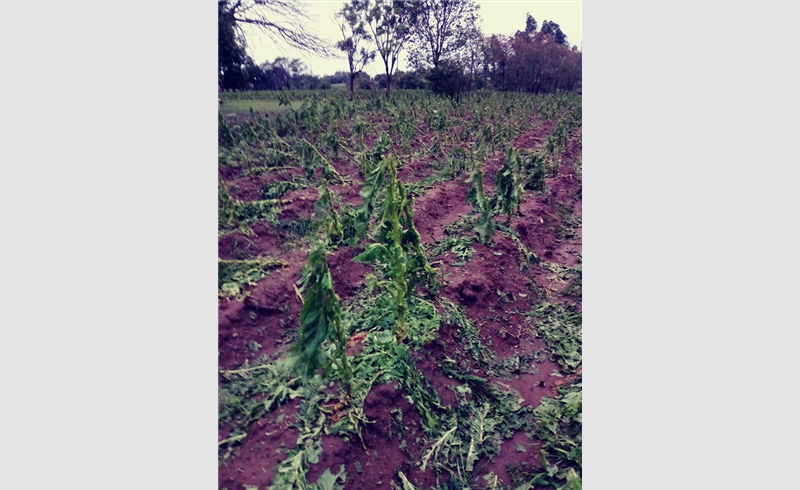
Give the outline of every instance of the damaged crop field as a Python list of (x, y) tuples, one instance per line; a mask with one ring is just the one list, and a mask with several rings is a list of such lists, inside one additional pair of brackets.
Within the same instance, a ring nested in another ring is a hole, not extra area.
[(476, 91), (455, 101), (420, 90), (396, 90), (389, 96), (363, 91), (351, 102), (344, 91), (303, 91), (222, 93), (222, 101), (244, 98), (277, 103), (280, 112), (219, 115), (219, 487), (230, 490), (437, 489), (579, 489), (582, 475), (581, 246), (581, 95)]

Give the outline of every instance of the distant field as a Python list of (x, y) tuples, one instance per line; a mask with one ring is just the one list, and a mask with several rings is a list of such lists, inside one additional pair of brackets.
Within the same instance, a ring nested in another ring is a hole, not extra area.
[[(238, 115), (245, 115), (249, 114), (251, 109), (262, 114), (266, 113), (272, 115), (279, 114), (287, 110), (287, 106), (280, 106), (278, 101), (274, 100), (245, 100), (229, 100), (219, 106), (223, 115), (237, 114)], [(301, 101), (291, 101), (292, 108), (297, 108), (301, 105)]]

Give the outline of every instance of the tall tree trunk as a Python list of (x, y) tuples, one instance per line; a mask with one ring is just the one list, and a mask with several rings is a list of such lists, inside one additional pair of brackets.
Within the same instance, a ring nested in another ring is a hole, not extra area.
[(397, 58), (393, 57), (389, 60), (384, 61), (387, 78), (386, 83), (386, 94), (388, 98), (391, 90), (391, 85), (392, 77), (395, 66), (396, 59)]
[(475, 56), (474, 52), (471, 51), (470, 74), (470, 84), (469, 88), (470, 92), (474, 90), (475, 67)]
[(354, 87), (355, 73), (351, 72), (350, 76), (349, 87), (349, 101), (353, 101), (354, 95)]

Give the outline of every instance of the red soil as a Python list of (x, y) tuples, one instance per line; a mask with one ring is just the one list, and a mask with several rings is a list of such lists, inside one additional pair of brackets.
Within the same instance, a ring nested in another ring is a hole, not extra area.
[(463, 182), (457, 181), (455, 182), (442, 182), (437, 184), (423, 195), (416, 199), (415, 205), (414, 218), (415, 225), (420, 235), (423, 244), (435, 242), (445, 236), (444, 227), (472, 211), (472, 207), (466, 200), (468, 188)]
[[(225, 487), (231, 490), (240, 488), (244, 488), (244, 484), (267, 488), (272, 482), (275, 466), (285, 458), (285, 454), (276, 450), (283, 447), (289, 450), (295, 446), (299, 434), (290, 426), (294, 422), (300, 400), (298, 399), (290, 402), (274, 411), (252, 426), (247, 435), (236, 450), (236, 455), (225, 465), (220, 466), (219, 471), (218, 483), (220, 488)], [(281, 422), (276, 422), (280, 416), (284, 416)]]
[[(338, 471), (339, 465), (344, 464), (347, 474), (346, 488), (361, 489), (390, 488), (391, 481), (396, 481), (396, 471), (401, 469), (412, 482), (423, 487), (431, 486), (434, 481), (430, 470), (425, 475), (412, 465), (418, 459), (423, 449), (415, 440), (422, 435), (419, 413), (405, 397), (408, 393), (394, 384), (373, 386), (363, 405), (366, 417), (370, 422), (362, 431), (363, 445), (356, 436), (347, 441), (337, 436), (323, 436), (323, 451), (317, 464), (311, 465), (307, 478), (313, 482), (329, 467), (333, 473)], [(402, 424), (397, 422), (400, 411), (402, 411)], [(406, 441), (403, 450), (399, 447), (401, 441)], [(399, 434), (399, 425), (403, 426), (403, 435)]]

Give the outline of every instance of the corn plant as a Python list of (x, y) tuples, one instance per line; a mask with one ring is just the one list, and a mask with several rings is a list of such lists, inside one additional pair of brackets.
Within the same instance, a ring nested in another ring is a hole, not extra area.
[(319, 189), (319, 197), (315, 204), (315, 209), (320, 228), (329, 243), (334, 244), (342, 242), (344, 237), (340, 215), (333, 205), (334, 197), (328, 185), (327, 180), (323, 179)]
[[(291, 349), (295, 356), (295, 367), (306, 379), (312, 377), (319, 368), (323, 368), (327, 374), (333, 369), (334, 365), (347, 395), (352, 392), (352, 372), (346, 351), (348, 337), (343, 326), (341, 309), (338, 296), (335, 292), (326, 257), (328, 252), (323, 241), (309, 255), (308, 264), (304, 267), (300, 283), (305, 297), (300, 316), (300, 325), (297, 342)], [(334, 345), (334, 355), (332, 360), (324, 351), (322, 345), (327, 340)]]
[(524, 187), (535, 191), (545, 191), (547, 187), (545, 180), (545, 170), (544, 166), (545, 160), (545, 155), (538, 153), (526, 153), (520, 156), (520, 162), (526, 174), (526, 179)]
[(218, 112), (218, 140), (221, 147), (229, 147), (233, 145), (235, 141), (234, 135), (232, 130), (225, 120), (221, 112)]
[(495, 134), (492, 129), (492, 125), (487, 124), (483, 128), (481, 135), (485, 143), (493, 150), (495, 149), (496, 145), (496, 141)]
[(409, 329), (406, 319), (406, 315), (408, 308), (406, 297), (408, 290), (408, 284), (406, 280), (406, 257), (400, 245), (394, 244), (388, 247), (380, 243), (373, 243), (368, 246), (365, 252), (352, 259), (356, 262), (383, 262), (388, 263), (390, 269), (389, 273), (393, 280), (391, 285), (395, 294), (395, 305), (397, 312), (397, 318), (393, 330), (397, 342), (402, 343), (409, 333)]
[[(400, 203), (399, 210), (399, 221), (403, 230), (402, 239), (402, 244), (408, 255), (408, 268), (409, 284), (412, 289), (418, 284), (426, 282), (431, 289), (435, 291), (439, 286), (436, 276), (436, 272), (429, 263), (421, 243), (421, 237), (414, 224), (413, 220), (414, 198), (410, 196), (404, 185), (398, 181), (397, 186)], [(392, 177), (396, 179), (396, 173)]]
[(297, 113), (300, 125), (302, 128), (312, 134), (316, 134), (320, 132), (321, 124), (317, 101), (304, 101)]
[(391, 240), (388, 244), (380, 243), (374, 243), (368, 246), (366, 251), (353, 259), (357, 262), (372, 262), (379, 261), (388, 263), (395, 293), (395, 305), (397, 309), (397, 318), (394, 328), (395, 337), (398, 343), (402, 343), (408, 333), (408, 328), (405, 318), (407, 310), (406, 294), (408, 290), (408, 285), (406, 279), (407, 259), (402, 247), (402, 230), (399, 217), (400, 213), (400, 198), (397, 183), (394, 159), (388, 159), (384, 157), (381, 166), (377, 167), (374, 172), (373, 185), (369, 196), (375, 196), (377, 192), (375, 192), (376, 184), (384, 180), (384, 175), (387, 169), (390, 175), (383, 208), (381, 227), (391, 232)]
[(368, 128), (366, 121), (359, 115), (357, 115), (354, 124), (352, 132), (352, 136), (358, 137), (359, 145), (363, 150), (365, 147), (364, 140), (364, 136), (366, 135)]
[(338, 158), (341, 147), (341, 143), (338, 131), (335, 127), (331, 127), (323, 136), (323, 142), (326, 147), (331, 150), (331, 151), (336, 158)]
[(218, 176), (218, 221), (220, 226), (228, 227), (238, 225), (234, 202), (228, 191), (227, 187), (220, 174)]
[(368, 151), (361, 154), (360, 163), (361, 174), (367, 176), (380, 162), (382, 157), (387, 154), (392, 148), (392, 143), (387, 132), (381, 132), (374, 146)]
[(481, 213), (475, 224), (474, 229), (478, 234), (482, 243), (488, 243), (493, 233), (494, 228), (492, 218), (494, 214), (494, 210), (491, 201), (485, 196), (483, 179), (484, 174), (482, 161), (476, 161), (474, 170), (466, 182), (470, 187), (467, 198), (469, 202), (473, 205), (474, 210)]
[(494, 208), (502, 212), (506, 217), (508, 222), (510, 222), (512, 214), (519, 209), (523, 192), (520, 175), (520, 170), (519, 155), (512, 147), (508, 147), (506, 153), (503, 166), (497, 174), (496, 179), (496, 194), (493, 200)]
[(363, 200), (359, 210), (357, 227), (358, 237), (365, 234), (376, 203), (380, 194), (384, 197), (381, 207), (378, 211), (378, 218), (373, 228), (373, 236), (379, 243), (392, 244), (395, 223), (399, 227), (401, 235), (400, 245), (409, 256), (409, 269), (410, 283), (412, 288), (425, 280), (431, 288), (437, 288), (436, 274), (428, 262), (421, 244), (421, 238), (413, 222), (413, 214), (414, 200), (403, 183), (397, 180), (397, 160), (395, 156), (383, 157), (381, 162), (365, 180), (361, 193)]
[(466, 151), (462, 148), (457, 146), (454, 147), (451, 155), (447, 162), (450, 169), (451, 177), (454, 179), (465, 171), (467, 167), (468, 160)]
[(306, 170), (307, 177), (311, 179), (316, 169), (320, 168), (322, 172), (322, 178), (328, 181), (334, 181), (340, 183), (345, 183), (340, 175), (331, 164), (318, 150), (315, 146), (304, 138), (297, 142), (296, 152), (303, 166)]
[(443, 150), (441, 142), (439, 137), (437, 135), (434, 142), (428, 150), (431, 155), (436, 156), (440, 156), (443, 154)]
[(428, 262), (421, 245), (420, 236), (413, 224), (413, 198), (409, 199), (405, 187), (396, 179), (396, 157), (383, 157), (380, 165), (373, 170), (365, 182), (362, 191), (364, 199), (360, 213), (362, 219), (359, 228), (363, 234), (371, 216), (375, 201), (380, 191), (384, 189), (384, 201), (379, 213), (378, 223), (373, 234), (378, 241), (367, 246), (365, 252), (354, 258), (355, 262), (380, 262), (388, 264), (397, 311), (397, 318), (394, 328), (395, 337), (398, 343), (403, 343), (409, 332), (406, 316), (408, 308), (406, 295), (415, 285), (424, 280), (433, 288), (437, 287), (436, 273)]

